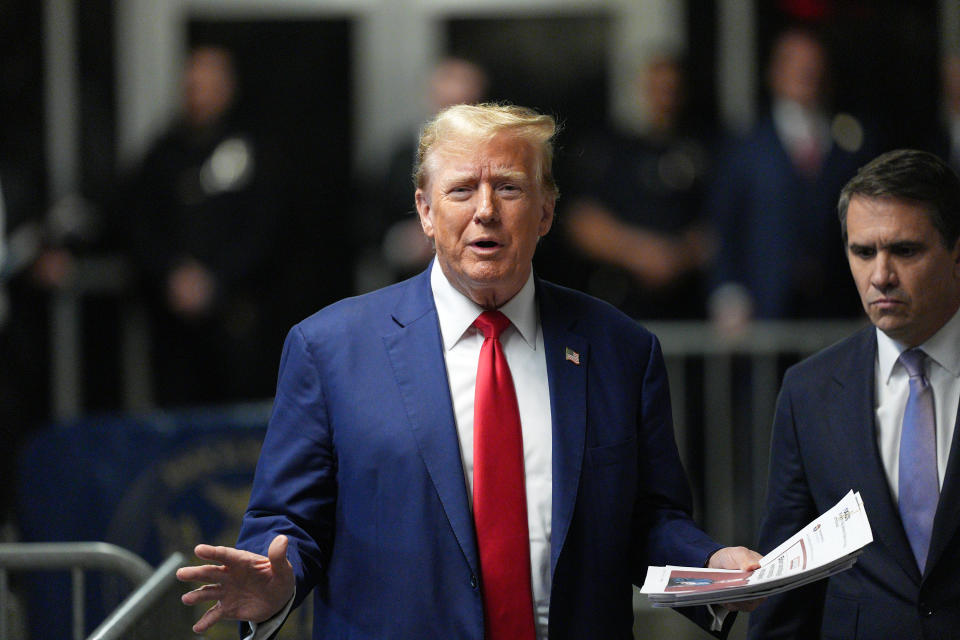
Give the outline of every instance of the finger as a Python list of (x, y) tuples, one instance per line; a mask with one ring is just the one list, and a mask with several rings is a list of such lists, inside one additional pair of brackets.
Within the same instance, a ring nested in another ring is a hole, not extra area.
[(216, 601), (221, 600), (224, 594), (224, 590), (221, 584), (209, 584), (181, 595), (181, 600), (185, 605), (190, 606), (197, 604), (201, 602)]
[(206, 611), (193, 627), (193, 631), (198, 634), (202, 634), (217, 622), (220, 620), (223, 615), (223, 609), (221, 603), (218, 601)]
[(748, 560), (741, 564), (740, 569), (746, 571), (754, 571), (760, 568), (762, 566), (757, 562)]
[(763, 556), (757, 552), (749, 549), (744, 549), (745, 556), (741, 561), (741, 570), (748, 570), (752, 571), (760, 568), (759, 560), (761, 560)]
[(200, 566), (194, 566), (182, 567), (177, 570), (176, 575), (177, 579), (183, 582), (219, 582), (224, 570), (222, 566), (216, 565), (202, 565)]
[(263, 558), (252, 553), (225, 546), (214, 546), (203, 544), (199, 544), (194, 549), (195, 555), (200, 559), (225, 565), (237, 564), (250, 561), (252, 557)]
[(288, 571), (290, 566), (287, 560), (287, 554), (288, 540), (287, 536), (281, 534), (275, 537), (270, 544), (268, 551), (268, 556), (271, 566), (272, 571), (276, 574)]

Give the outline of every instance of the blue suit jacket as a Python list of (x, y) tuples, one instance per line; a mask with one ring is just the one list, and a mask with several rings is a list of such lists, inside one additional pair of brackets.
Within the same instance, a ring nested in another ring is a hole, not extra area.
[[(296, 572), (298, 602), (314, 589), (314, 629), (316, 638), (432, 638), (483, 639), (483, 614), (476, 544), (429, 277), (428, 271), (409, 281), (330, 306), (292, 328), (285, 345), (273, 415), (266, 436), (238, 546), (263, 554), (274, 536), (282, 532), (290, 537), (289, 557)], [(665, 368), (656, 338), (612, 307), (582, 294), (540, 281), (536, 282), (546, 354), (553, 424), (553, 473), (550, 638), (632, 638), (632, 583), (642, 581), (648, 563), (702, 566), (717, 546), (690, 519), (690, 495), (674, 442)], [(567, 348), (579, 353), (579, 366), (564, 357)], [(687, 611), (703, 625), (705, 609)]]
[(850, 489), (860, 491), (875, 538), (853, 568), (830, 579), (770, 599), (750, 616), (750, 638), (833, 638), (873, 640), (936, 638), (960, 638), (960, 507), (960, 427), (955, 432), (933, 532), (927, 568), (921, 576), (909, 546), (883, 467), (877, 443), (874, 416), (876, 339), (872, 326), (789, 369), (785, 377), (774, 422), (767, 504), (758, 550), (764, 554), (840, 500)]

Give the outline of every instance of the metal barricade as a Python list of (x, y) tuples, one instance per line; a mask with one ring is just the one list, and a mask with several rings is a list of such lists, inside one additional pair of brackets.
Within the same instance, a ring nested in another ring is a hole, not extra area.
[(47, 571), (68, 570), (72, 576), (72, 624), (74, 640), (82, 640), (84, 636), (85, 571), (104, 571), (119, 574), (138, 587), (97, 629), (89, 638), (99, 640), (112, 640), (121, 637), (157, 600), (175, 580), (175, 570), (186, 561), (182, 554), (174, 553), (156, 570), (138, 556), (118, 546), (102, 542), (73, 542), (69, 543), (0, 543), (0, 640), (8, 640), (7, 613), (11, 596), (9, 585), (9, 571)]
[[(737, 544), (752, 544), (760, 519), (765, 490), (772, 420), (782, 375), (786, 367), (852, 334), (864, 326), (864, 321), (839, 320), (835, 321), (769, 321), (752, 323), (739, 337), (723, 336), (706, 322), (646, 323), (660, 339), (667, 364), (678, 446), (682, 455), (697, 450), (702, 454), (700, 473), (704, 479), (699, 512), (703, 514), (705, 527), (716, 539)], [(688, 416), (688, 408), (699, 401), (703, 416)], [(699, 367), (697, 379), (691, 380), (689, 369), (691, 361)], [(699, 434), (703, 441), (689, 441)], [(691, 429), (696, 418), (702, 423)]]

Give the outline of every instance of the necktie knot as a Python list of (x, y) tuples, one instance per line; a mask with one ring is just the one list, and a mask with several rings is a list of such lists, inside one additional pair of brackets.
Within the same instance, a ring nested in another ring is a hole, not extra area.
[(473, 324), (483, 334), (485, 338), (492, 338), (497, 339), (501, 335), (502, 331), (510, 325), (510, 321), (501, 311), (485, 311), (479, 315)]
[(899, 360), (906, 370), (911, 378), (924, 375), (924, 362), (926, 355), (921, 349), (911, 349), (901, 353)]

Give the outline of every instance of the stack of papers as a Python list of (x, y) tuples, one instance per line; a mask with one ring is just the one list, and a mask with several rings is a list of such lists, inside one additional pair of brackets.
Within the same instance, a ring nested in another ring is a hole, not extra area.
[(670, 566), (662, 567), (649, 567), (641, 592), (646, 594), (654, 607), (674, 607), (724, 603), (762, 598), (792, 589), (830, 576), (850, 568), (866, 545), (873, 541), (872, 533), (860, 495), (851, 491), (839, 503), (759, 560), (760, 568), (754, 571), (727, 570)]

